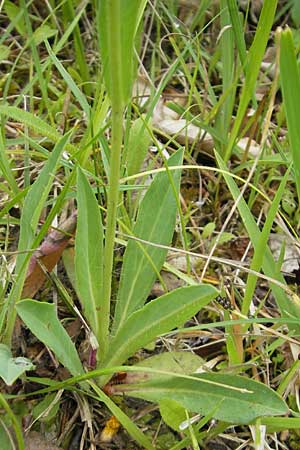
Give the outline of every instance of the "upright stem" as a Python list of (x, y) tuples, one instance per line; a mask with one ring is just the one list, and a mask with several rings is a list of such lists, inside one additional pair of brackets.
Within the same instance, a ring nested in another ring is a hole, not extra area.
[(104, 257), (104, 271), (103, 294), (103, 308), (99, 316), (101, 335), (99, 345), (99, 349), (98, 362), (103, 361), (108, 349), (109, 326), (110, 318), (110, 312), (111, 290), (113, 264), (115, 232), (116, 228), (117, 208), (119, 193), (120, 165), (121, 156), (122, 136), (123, 132), (122, 125), (123, 110), (122, 105), (112, 105), (112, 137), (111, 146), (110, 169), (108, 199), (106, 227)]
[[(99, 26), (100, 46), (102, 46), (103, 72), (107, 90), (110, 98), (112, 111), (111, 115), (112, 121), (112, 131), (109, 184), (104, 254), (103, 295), (102, 309), (99, 313), (99, 333), (98, 338), (99, 348), (97, 356), (98, 367), (102, 367), (108, 351), (109, 336), (110, 314), (111, 291), (115, 234), (116, 229), (117, 207), (119, 196), (119, 188), (121, 153), (123, 134), (122, 122), (124, 109), (129, 100), (131, 89), (131, 75), (128, 71), (128, 60), (124, 59), (127, 54), (130, 62), (133, 57), (134, 39), (131, 29), (127, 29), (123, 23), (126, 3), (129, 7), (132, 3), (121, 0), (99, 0)], [(128, 37), (133, 40), (128, 43)]]

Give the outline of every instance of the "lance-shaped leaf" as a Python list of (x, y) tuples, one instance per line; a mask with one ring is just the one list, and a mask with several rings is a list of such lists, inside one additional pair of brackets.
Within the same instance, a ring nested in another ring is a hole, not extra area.
[(173, 329), (182, 324), (189, 319), (214, 298), (219, 293), (213, 286), (202, 284), (203, 285), (185, 287), (177, 289), (158, 298), (150, 302), (141, 309), (133, 313), (126, 321), (112, 340), (109, 347), (109, 352), (105, 366), (112, 366), (121, 364), (134, 354), (139, 349), (153, 341), (156, 337)]
[(151, 137), (146, 125), (144, 117), (140, 117), (134, 121), (131, 127), (130, 132), (129, 139), (127, 147), (127, 153), (124, 165), (127, 167), (127, 172), (128, 176), (138, 173), (141, 167), (151, 142)]
[[(130, 314), (143, 305), (160, 270), (164, 262), (166, 256), (167, 250), (148, 245), (142, 244), (131, 239), (128, 243), (124, 256), (121, 277), (116, 306), (113, 331), (115, 332), (122, 324)], [(178, 195), (180, 180), (180, 170), (176, 170), (170, 172), (176, 192), (175, 193), (167, 172), (163, 172), (156, 175), (140, 205), (137, 221), (133, 230), (133, 235), (137, 237), (154, 243), (168, 245), (170, 244), (174, 230), (176, 218), (177, 205), (175, 195)], [(180, 165), (182, 160), (182, 151), (180, 150), (173, 155), (168, 161), (168, 166), (173, 166)]]
[(101, 314), (101, 300), (103, 296), (103, 227), (99, 207), (92, 189), (81, 169), (77, 170), (77, 197), (78, 209), (77, 228), (75, 244), (75, 260), (76, 282), (76, 289), (83, 307), (85, 315), (96, 337), (98, 336)]
[(112, 103), (120, 102), (123, 106), (128, 102), (131, 92), (133, 78), (135, 73), (136, 61), (134, 50), (135, 46), (134, 43), (140, 21), (147, 1), (145, 0), (99, 0), (98, 13), (99, 34), (101, 55), (105, 81), (108, 92)]
[(80, 375), (84, 373), (84, 371), (75, 347), (68, 334), (57, 317), (54, 304), (37, 301), (29, 299), (25, 299), (20, 301), (16, 306), (17, 312), (26, 325), (37, 338), (52, 350), (58, 359), (70, 372), (74, 376)]
[(114, 392), (119, 391), (128, 395), (154, 402), (159, 402), (163, 399), (170, 399), (176, 401), (190, 411), (204, 415), (208, 414), (218, 403), (219, 407), (214, 414), (215, 419), (237, 424), (247, 424), (259, 417), (264, 416), (283, 415), (287, 413), (288, 407), (278, 394), (263, 384), (249, 379), (243, 376), (213, 373), (206, 373), (204, 374), (197, 374), (190, 377), (168, 377), (150, 380), (143, 383), (132, 385), (122, 385), (114, 386)]

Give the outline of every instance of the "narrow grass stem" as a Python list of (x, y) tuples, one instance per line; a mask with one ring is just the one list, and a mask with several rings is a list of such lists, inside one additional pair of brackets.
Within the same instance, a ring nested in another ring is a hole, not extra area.
[(99, 344), (99, 350), (98, 361), (100, 362), (104, 360), (108, 347), (109, 324), (110, 318), (110, 310), (111, 290), (113, 263), (114, 243), (116, 227), (117, 207), (119, 192), (120, 166), (122, 139), (122, 121), (123, 109), (121, 104), (112, 107), (112, 138), (111, 147), (110, 172), (107, 214), (106, 229), (104, 253), (104, 271), (103, 294), (103, 308), (99, 315), (99, 330), (100, 330), (98, 338)]
[(7, 415), (10, 419), (15, 432), (15, 434), (18, 445), (19, 450), (25, 450), (25, 446), (20, 425), (16, 417), (8, 404), (2, 394), (0, 394), (0, 404), (1, 406), (5, 411)]

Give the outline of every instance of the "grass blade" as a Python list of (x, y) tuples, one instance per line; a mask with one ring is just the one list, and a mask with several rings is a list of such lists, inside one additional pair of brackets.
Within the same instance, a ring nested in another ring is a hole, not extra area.
[(20, 234), (18, 246), (19, 255), (17, 255), (15, 272), (18, 278), (9, 295), (7, 302), (5, 306), (8, 310), (7, 319), (8, 317), (7, 328), (5, 334), (5, 343), (10, 344), (16, 315), (15, 310), (15, 304), (20, 299), (25, 279), (30, 257), (30, 253), (27, 252), (32, 246), (42, 209), (44, 205), (52, 185), (56, 170), (58, 166), (61, 155), (71, 135), (72, 130), (60, 139), (51, 154), (48, 160), (41, 171), (38, 177), (30, 189), (25, 199), (20, 222)]
[(5, 142), (1, 132), (0, 137), (0, 169), (2, 173), (2, 174), (8, 183), (11, 190), (14, 195), (17, 196), (20, 192), (16, 181), (14, 177), (14, 175), (10, 167), (10, 164), (9, 159), (6, 153), (6, 149)]
[[(67, 42), (74, 29), (77, 25), (81, 17), (85, 10), (86, 4), (85, 0), (81, 5), (76, 16), (69, 25), (65, 32), (56, 44), (53, 50), (54, 54), (59, 53), (63, 49)], [(22, 101), (24, 96), (28, 94), (28, 92), (32, 89), (34, 85), (38, 80), (37, 74), (35, 74), (32, 79), (26, 85), (23, 89), (20, 95), (15, 102), (15, 106), (18, 106)], [(51, 65), (51, 59), (47, 58), (43, 63), (41, 69), (43, 74)], [(1, 44), (1, 38), (0, 41)]]
[(75, 98), (79, 103), (86, 116), (86, 119), (89, 119), (90, 113), (90, 107), (83, 92), (80, 90), (74, 81), (71, 76), (66, 70), (56, 56), (52, 50), (47, 40), (46, 39), (45, 44), (48, 52), (54, 64), (60, 73), (67, 85), (71, 90)]
[(234, 45), (233, 32), (230, 26), (230, 18), (228, 9), (226, 6), (226, 0), (221, 0), (220, 7), (222, 9), (220, 18), (223, 31), (220, 41), (220, 46), (222, 66), (222, 91), (225, 96), (232, 88), (232, 90), (225, 100), (217, 117), (216, 123), (216, 127), (220, 133), (225, 135), (227, 137), (233, 110), (235, 97), (236, 83), (234, 83)]
[[(73, 37), (75, 52), (76, 62), (79, 68), (81, 77), (84, 83), (85, 83), (83, 88), (87, 95), (91, 95), (92, 93), (90, 82), (91, 81), (91, 77), (87, 58), (86, 58), (84, 45), (81, 34), (79, 25), (77, 24), (74, 28), (73, 33)], [(63, 12), (65, 24), (69, 24), (73, 20), (76, 15), (74, 6), (75, 4), (73, 0), (67, 0), (63, 5)], [(87, 5), (85, 3), (84, 7)]]
[(52, 117), (50, 104), (49, 100), (48, 95), (47, 85), (45, 77), (43, 76), (41, 64), (39, 55), (36, 44), (33, 37), (33, 32), (31, 22), (27, 5), (25, 0), (20, 0), (20, 5), (24, 12), (24, 16), (26, 27), (27, 34), (31, 50), (33, 63), (38, 77), (39, 84), (41, 91), (44, 104), (44, 108), (49, 111), (49, 115), (52, 122), (54, 122)]
[(250, 48), (247, 63), (247, 70), (236, 117), (227, 148), (224, 157), (225, 163), (229, 158), (239, 133), (245, 113), (251, 98), (253, 96), (258, 75), (261, 66), (261, 62), (263, 58), (268, 40), (270, 31), (273, 24), (275, 14), (277, 5), (277, 0), (269, 0), (268, 2), (264, 2), (256, 32), (253, 42)]
[[(300, 306), (298, 298), (288, 298), (284, 290), (275, 284), (271, 284), (272, 291), (282, 315), (285, 316), (291, 316), (296, 318), (300, 318)], [(242, 197), (237, 206), (241, 217), (249, 235), (256, 252), (259, 241), (259, 238), (261, 233), (244, 199)], [(282, 274), (278, 270), (272, 254), (268, 246), (266, 246), (262, 265), (264, 273), (269, 276), (279, 281), (285, 285), (285, 280)], [(226, 172), (227, 168), (224, 162), (220, 156), (216, 153), (216, 157), (219, 167), (224, 171), (223, 175), (232, 195), (235, 200), (239, 196), (240, 191), (234, 180)], [(289, 324), (289, 330), (295, 330), (296, 333), (300, 333), (300, 325), (296, 324)]]
[[(48, 138), (52, 141), (56, 143), (62, 138), (61, 133), (57, 132), (55, 128), (51, 126), (38, 117), (31, 113), (14, 106), (4, 105), (0, 105), (0, 113), (7, 117), (9, 117), (27, 126), (31, 129), (43, 136)], [(67, 143), (65, 148), (73, 153), (77, 151), (77, 148), (71, 144)]]
[(91, 387), (94, 389), (100, 400), (100, 401), (104, 403), (111, 412), (118, 420), (132, 437), (144, 448), (148, 450), (155, 450), (151, 443), (148, 439), (144, 434), (126, 414), (110, 399), (110, 397), (105, 394), (95, 383), (91, 383)]
[(298, 196), (298, 200), (300, 203), (300, 154), (299, 150), (300, 146), (300, 129), (299, 125), (300, 101), (300, 79), (297, 61), (294, 46), (292, 33), (290, 29), (287, 29), (281, 32), (280, 43), (280, 67), (281, 87), (285, 109), (288, 128), (288, 135), (293, 163), (294, 175)]
[[(25, 199), (20, 224), (20, 235), (18, 249), (21, 252), (30, 248), (33, 241), (43, 207), (47, 198), (52, 185), (56, 170), (59, 164), (59, 159), (73, 131), (72, 129), (71, 131), (62, 137), (61, 138), (48, 159), (35, 182), (31, 187)], [(20, 268), (17, 262), (17, 272)]]
[[(7, 402), (2, 394), (0, 392), (0, 404), (1, 408), (5, 411), (12, 424), (15, 434), (18, 445), (19, 450), (26, 450), (24, 441), (22, 433), (22, 429), (18, 419), (17, 418)], [(15, 450), (15, 445), (10, 449)], [(3, 443), (1, 440), (1, 444), (3, 445)]]
[(247, 52), (243, 28), (240, 18), (240, 14), (236, 0), (226, 0), (228, 7), (228, 9), (230, 16), (233, 32), (235, 36), (235, 39), (239, 56), (243, 70), (247, 69), (246, 68)]
[[(259, 237), (257, 244), (250, 267), (253, 271), (259, 272), (261, 268), (263, 262), (263, 258), (266, 250), (269, 237), (274, 220), (279, 208), (280, 203), (289, 175), (290, 171), (288, 170), (285, 174), (277, 190), (269, 211), (266, 218), (265, 223)], [(248, 276), (245, 291), (241, 313), (248, 316), (251, 301), (253, 296), (256, 284), (257, 277), (250, 273)]]
[(288, 430), (290, 431), (293, 429), (298, 429), (299, 431), (300, 425), (300, 418), (296, 417), (280, 417), (282, 418), (274, 417), (266, 417), (261, 419), (261, 424), (267, 426), (268, 433), (276, 433), (282, 431)]

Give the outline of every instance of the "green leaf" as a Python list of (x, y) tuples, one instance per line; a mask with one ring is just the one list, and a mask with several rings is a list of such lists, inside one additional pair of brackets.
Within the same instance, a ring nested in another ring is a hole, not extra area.
[(1, 44), (0, 47), (0, 62), (1, 62), (9, 57), (10, 52), (10, 48), (8, 46)]
[[(216, 117), (215, 126), (220, 133), (225, 137), (227, 137), (232, 117), (235, 99), (235, 94), (237, 86), (237, 79), (235, 79), (235, 47), (234, 36), (236, 39), (237, 48), (240, 55), (240, 45), (243, 44), (245, 49), (244, 54), (246, 57), (246, 46), (245, 46), (243, 30), (239, 20), (240, 18), (237, 11), (237, 23), (233, 22), (236, 18), (234, 13), (238, 8), (235, 0), (233, 0), (234, 7), (232, 13), (229, 12), (230, 4), (229, 0), (220, 0), (220, 27), (223, 31), (220, 36), (220, 55), (222, 67), (222, 93), (224, 97), (224, 102), (223, 104), (220, 98), (220, 106)], [(240, 44), (239, 39), (240, 35), (242, 39)], [(240, 34), (240, 28), (242, 31)]]
[[(8, 435), (2, 439), (3, 433), (4, 432), (0, 432), (0, 440), (2, 448), (6, 450), (10, 450), (10, 445), (5, 446), (9, 440), (12, 446), (13, 450), (16, 448), (15, 444), (15, 440), (17, 441), (18, 449), (21, 450), (25, 450), (25, 446), (21, 427), (18, 418), (17, 418), (2, 394), (0, 392), (0, 401), (1, 409), (5, 411), (5, 415), (1, 414), (3, 419), (0, 419), (1, 428), (5, 428), (4, 429)], [(6, 421), (13, 426), (14, 432), (14, 437), (17, 439), (13, 439), (6, 425)], [(6, 438), (9, 437), (9, 439)]]
[(186, 419), (186, 409), (179, 403), (174, 400), (168, 399), (162, 399), (159, 403), (160, 413), (162, 418), (166, 424), (174, 430), (180, 432), (180, 426)]
[(261, 420), (261, 424), (267, 426), (267, 432), (270, 433), (274, 433), (286, 430), (290, 430), (295, 429), (299, 430), (300, 428), (300, 418), (296, 417), (266, 417)]
[(300, 79), (292, 33), (290, 29), (282, 30), (280, 41), (280, 65), (281, 87), (286, 114), (288, 129), (288, 136), (290, 144), (290, 148), (293, 161), (294, 177), (297, 189), (298, 199), (300, 201), (300, 152), (299, 154), (300, 142), (299, 113), (300, 95)]
[(291, 16), (293, 21), (296, 28), (299, 28), (300, 24), (300, 3), (298, 0), (294, 0), (293, 2), (292, 0), (291, 12)]
[[(52, 185), (56, 170), (58, 166), (60, 157), (70, 137), (70, 132), (64, 136), (61, 137), (34, 183), (26, 196), (20, 222), (20, 235), (18, 247), (18, 251), (22, 252), (22, 251), (30, 249), (33, 241), (43, 207), (47, 198)], [(18, 255), (17, 260), (17, 273), (19, 269), (19, 266), (28, 255)]]
[(206, 239), (212, 236), (213, 233), (216, 227), (216, 224), (213, 222), (208, 222), (204, 227), (202, 233), (202, 239)]
[(58, 59), (55, 55), (47, 41), (45, 41), (46, 48), (54, 64), (60, 73), (66, 83), (79, 103), (87, 118), (88, 119), (90, 115), (90, 107), (84, 94), (78, 87), (71, 76), (66, 70)]
[(242, 67), (245, 70), (247, 55), (247, 50), (245, 40), (245, 36), (241, 19), (238, 6), (236, 0), (227, 0), (228, 10), (230, 16), (232, 27), (236, 42), (238, 52)]
[(22, 13), (22, 9), (13, 2), (9, 0), (4, 1), (4, 9), (10, 21), (11, 22), (15, 22), (15, 27), (18, 33), (23, 37), (25, 37), (27, 33), (26, 31), (26, 27), (25, 20)]
[(14, 195), (18, 195), (20, 191), (14, 176), (14, 174), (10, 166), (10, 161), (7, 153), (6, 152), (6, 143), (3, 138), (2, 133), (0, 136), (0, 169), (2, 173), (2, 174), (8, 183), (11, 190)]
[[(194, 372), (201, 367), (204, 363), (203, 359), (194, 353), (181, 351), (176, 351), (174, 352), (164, 352), (157, 355), (152, 356), (134, 365), (136, 367), (140, 366), (145, 367), (156, 368), (160, 370), (167, 371), (173, 373), (190, 374)], [(156, 378), (160, 376), (160, 374), (151, 373), (146, 375), (151, 378), (154, 377)], [(139, 379), (139, 374), (134, 374), (135, 379)], [(141, 378), (143, 378), (144, 374), (141, 374)]]
[(5, 344), (0, 344), (0, 376), (4, 381), (7, 385), (11, 385), (24, 373), (29, 370), (33, 370), (35, 367), (33, 363), (28, 359), (23, 357), (19, 357), (13, 358), (10, 349)]
[(108, 360), (104, 364), (104, 366), (120, 365), (141, 348), (146, 345), (158, 336), (171, 330), (182, 324), (196, 313), (216, 296), (218, 292), (215, 288), (209, 285), (201, 285), (185, 287), (177, 289), (158, 298), (150, 302), (141, 309), (135, 312), (130, 316), (119, 330), (115, 337), (110, 341)]
[(14, 450), (16, 449), (15, 445), (13, 441), (13, 437), (11, 435), (10, 431), (7, 426), (6, 427), (4, 423), (0, 418), (0, 440), (2, 448), (6, 450)]
[(35, 420), (39, 420), (41, 422), (49, 422), (57, 417), (60, 405), (60, 397), (57, 392), (55, 392), (45, 396), (38, 404), (34, 406), (31, 412), (32, 416)]
[[(250, 267), (254, 271), (259, 272), (261, 269), (272, 226), (275, 218), (278, 213), (279, 208), (281, 199), (288, 179), (289, 178), (290, 170), (287, 170), (281, 181), (279, 186), (277, 188), (276, 193), (272, 201), (272, 203), (266, 217), (264, 225), (258, 239), (253, 256)], [(249, 272), (247, 280), (243, 302), (241, 311), (243, 315), (247, 316), (249, 312), (251, 303), (254, 293), (256, 285), (257, 276)]]
[(33, 34), (33, 37), (35, 45), (37, 46), (43, 42), (45, 40), (50, 38), (54, 36), (58, 33), (58, 30), (52, 28), (48, 25), (47, 24), (43, 24), (36, 29)]
[(66, 146), (72, 132), (72, 130), (68, 133), (59, 139), (57, 143), (40, 173), (34, 183), (30, 188), (25, 199), (20, 222), (20, 234), (18, 246), (18, 254), (16, 260), (16, 264), (15, 273), (17, 274), (16, 281), (9, 295), (8, 299), (2, 312), (7, 312), (7, 326), (5, 338), (5, 343), (10, 343), (13, 331), (15, 316), (15, 304), (20, 300), (31, 253), (27, 253), (32, 247), (41, 213), (52, 185), (62, 152)]
[(163, 379), (147, 381), (138, 385), (125, 385), (120, 386), (120, 390), (128, 395), (154, 402), (159, 402), (163, 399), (170, 399), (177, 402), (190, 411), (204, 415), (208, 414), (219, 402), (219, 407), (214, 416), (216, 419), (237, 424), (247, 424), (259, 417), (264, 416), (283, 415), (288, 412), (288, 407), (279, 395), (263, 384), (238, 375), (226, 375), (215, 373), (207, 373), (203, 374), (198, 374), (192, 377), (167, 377)]
[(35, 336), (42, 342), (52, 350), (58, 359), (70, 372), (74, 376), (83, 374), (84, 371), (75, 347), (68, 334), (60, 322), (56, 314), (55, 305), (30, 299), (26, 299), (21, 301), (16, 305), (17, 313)]
[[(249, 103), (254, 94), (258, 76), (261, 67), (261, 63), (263, 58), (274, 20), (277, 4), (277, 0), (270, 0), (267, 2), (263, 2), (263, 5), (256, 31), (252, 44), (249, 50), (246, 62), (246, 72), (237, 113), (231, 133), (227, 149), (224, 158), (226, 162), (229, 158), (238, 137), (245, 114)], [(242, 50), (241, 57), (244, 52), (244, 47), (241, 41), (238, 48)], [(229, 4), (234, 1), (230, 0)]]
[(218, 244), (219, 246), (232, 240), (235, 239), (235, 235), (231, 233), (227, 232), (222, 232), (221, 235), (218, 235), (212, 238), (211, 241), (211, 246), (213, 246), (217, 238), (218, 238)]
[(102, 62), (107, 90), (112, 102), (116, 103), (120, 102), (124, 106), (130, 98), (133, 79), (135, 74), (136, 60), (134, 52), (135, 45), (134, 44), (139, 23), (146, 4), (146, 0), (121, 0), (101, 1), (98, 2), (98, 20), (99, 38)]
[(105, 394), (104, 391), (99, 388), (95, 383), (91, 383), (91, 386), (94, 390), (98, 396), (100, 401), (106, 405), (106, 406), (122, 425), (129, 435), (143, 448), (147, 450), (155, 450), (146, 434), (142, 432), (132, 420), (112, 401), (110, 397)]
[[(0, 105), (0, 114), (11, 118), (18, 122), (22, 123), (39, 134), (50, 139), (51, 140), (56, 143), (62, 138), (61, 134), (56, 131), (56, 129), (51, 126), (38, 117), (31, 113), (14, 106), (4, 105)], [(77, 151), (76, 147), (71, 144), (66, 145), (67, 150), (73, 152)]]
[[(167, 250), (140, 243), (133, 240), (129, 240), (124, 256), (115, 314), (113, 331), (116, 331), (131, 313), (143, 305), (160, 270), (164, 262), (167, 252)], [(175, 225), (177, 206), (174, 192), (167, 172), (163, 172), (156, 175), (140, 205), (137, 220), (133, 230), (133, 236), (155, 243), (169, 245), (173, 235)], [(168, 161), (168, 166), (173, 166), (180, 165), (182, 161), (182, 151), (178, 150)], [(181, 171), (177, 170), (170, 173), (176, 189), (176, 195), (178, 195)]]
[(147, 128), (145, 124), (145, 118), (137, 118), (133, 123), (130, 129), (130, 133), (127, 148), (127, 161), (124, 163), (127, 168), (127, 175), (130, 176), (138, 173), (144, 160), (151, 142), (151, 137)]
[(98, 337), (101, 320), (101, 301), (103, 297), (103, 227), (99, 207), (92, 189), (82, 170), (78, 167), (77, 174), (77, 196), (78, 210), (77, 227), (75, 243), (75, 257), (76, 287), (86, 317), (96, 337)]
[[(62, 255), (62, 259), (63, 263), (65, 269), (69, 280), (72, 286), (75, 290), (77, 292), (76, 280), (75, 263), (75, 251), (73, 245), (72, 247), (70, 246), (65, 249)], [(76, 237), (75, 239), (75, 246), (76, 244)]]

